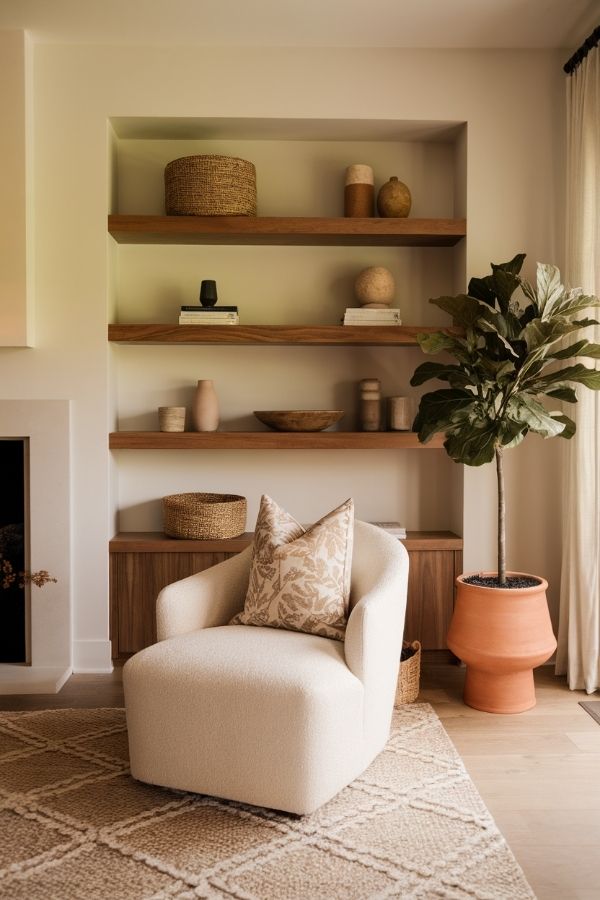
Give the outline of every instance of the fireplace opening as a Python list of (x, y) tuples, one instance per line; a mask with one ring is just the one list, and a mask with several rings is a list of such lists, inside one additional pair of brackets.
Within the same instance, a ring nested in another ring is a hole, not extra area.
[(26, 546), (25, 531), (26, 509), (26, 468), (27, 438), (0, 438), (0, 470), (2, 474), (2, 486), (0, 496), (0, 588), (0, 663), (25, 663), (27, 659), (27, 634), (26, 589), (20, 586), (19, 572), (26, 570)]

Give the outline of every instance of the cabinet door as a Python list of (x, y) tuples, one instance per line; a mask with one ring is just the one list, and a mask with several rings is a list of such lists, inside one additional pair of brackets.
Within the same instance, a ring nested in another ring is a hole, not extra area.
[(423, 648), (429, 650), (446, 649), (446, 637), (454, 605), (454, 583), (458, 561), (456, 552), (451, 550), (423, 550), (410, 552), (410, 561), (407, 608), (404, 635), (405, 640), (419, 640)]
[(111, 635), (113, 658), (130, 655), (156, 642), (156, 598), (161, 589), (168, 584), (210, 567), (233, 555), (229, 553), (119, 552), (110, 555)]

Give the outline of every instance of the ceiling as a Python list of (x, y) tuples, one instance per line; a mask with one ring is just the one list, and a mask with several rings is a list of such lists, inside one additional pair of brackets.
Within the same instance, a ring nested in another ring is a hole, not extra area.
[(464, 48), (576, 48), (600, 21), (600, 0), (0, 0), (0, 28), (27, 29), (38, 42), (61, 42), (217, 46)]

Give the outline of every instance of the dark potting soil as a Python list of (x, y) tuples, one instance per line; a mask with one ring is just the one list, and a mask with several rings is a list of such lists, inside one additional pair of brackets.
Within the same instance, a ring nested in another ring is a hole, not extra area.
[(507, 576), (506, 584), (502, 585), (500, 584), (497, 576), (491, 575), (474, 575), (463, 578), (464, 583), (479, 586), (494, 588), (500, 588), (517, 589), (534, 587), (539, 586), (540, 580), (532, 576)]

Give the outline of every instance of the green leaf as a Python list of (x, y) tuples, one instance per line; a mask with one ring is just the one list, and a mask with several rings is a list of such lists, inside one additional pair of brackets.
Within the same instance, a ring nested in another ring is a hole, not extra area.
[(553, 418), (565, 426), (558, 436), (568, 439), (572, 438), (576, 431), (576, 425), (574, 421), (566, 415), (560, 414), (553, 414)]
[(514, 420), (507, 419), (506, 421), (500, 422), (499, 435), (502, 446), (506, 448), (511, 448), (518, 445), (523, 439), (528, 431), (528, 427), (522, 423)]
[(486, 278), (478, 278), (474, 277), (470, 279), (468, 286), (468, 292), (469, 296), (473, 297), (485, 303), (493, 308), (495, 305), (495, 295), (493, 291), (488, 285), (489, 276)]
[(513, 294), (520, 284), (520, 280), (518, 276), (500, 266), (496, 266), (492, 264), (493, 273), (492, 280), (492, 290), (495, 292), (500, 310), (504, 315), (508, 312), (510, 300)]
[(565, 402), (574, 403), (578, 402), (576, 393), (572, 387), (565, 385), (558, 385), (552, 389), (545, 392), (546, 396), (561, 400)]
[(468, 414), (479, 402), (477, 397), (473, 393), (456, 388), (448, 388), (427, 393), (422, 396), (416, 418), (413, 424), (413, 430), (418, 431), (420, 441), (424, 443), (435, 433), (444, 432), (458, 421), (461, 414)]
[(499, 269), (517, 276), (520, 272), (524, 261), (526, 257), (526, 253), (518, 253), (510, 261), (497, 265), (491, 264), (493, 270)]
[(528, 389), (537, 393), (544, 392), (561, 382), (572, 382), (579, 383), (593, 390), (600, 390), (600, 369), (594, 369), (587, 367), (582, 364), (577, 364), (572, 366), (568, 366), (548, 375), (543, 376), (537, 379), (530, 385), (528, 385)]
[(472, 380), (464, 372), (459, 366), (448, 364), (429, 362), (425, 362), (417, 367), (410, 381), (411, 386), (417, 386), (431, 379), (437, 379), (448, 382), (454, 387), (465, 387), (473, 384)]
[(547, 264), (537, 263), (537, 303), (543, 319), (547, 319), (552, 313), (552, 308), (564, 295), (565, 289), (560, 280), (560, 272), (557, 267)]
[(547, 437), (558, 436), (565, 426), (558, 421), (536, 400), (524, 392), (511, 397), (507, 405), (507, 415), (513, 422), (518, 423), (532, 431)]
[(583, 357), (587, 358), (600, 359), (600, 344), (591, 343), (584, 339), (577, 342), (561, 350), (548, 354), (548, 358), (559, 360), (577, 357)]
[(444, 446), (448, 454), (454, 461), (463, 463), (472, 466), (479, 466), (492, 461), (497, 443), (497, 435), (495, 425), (489, 421), (482, 427), (476, 427), (471, 423), (466, 423), (463, 427), (455, 429), (447, 436)]
[(466, 328), (471, 327), (475, 324), (482, 314), (482, 307), (479, 301), (474, 298), (463, 294), (454, 297), (444, 296), (431, 299), (430, 302), (438, 307), (452, 316), (454, 322)]
[[(577, 289), (564, 294), (562, 298), (551, 307), (550, 311), (550, 315), (566, 316), (571, 317), (575, 314), (584, 310), (600, 306), (600, 299), (594, 296), (584, 295), (580, 289)], [(547, 318), (548, 309), (546, 309), (543, 318)]]
[(570, 321), (565, 318), (557, 317), (546, 321), (536, 318), (527, 324), (523, 332), (529, 351), (541, 349), (545, 357), (551, 346), (559, 340), (591, 324), (595, 324), (593, 320)]
[(548, 353), (547, 358), (550, 359), (561, 360), (576, 357), (580, 355), (580, 351), (588, 344), (587, 340), (583, 339), (558, 351)]
[(442, 351), (455, 351), (456, 346), (460, 344), (456, 338), (444, 332), (440, 331), (431, 333), (417, 333), (417, 340), (423, 352), (430, 354), (435, 354)]

